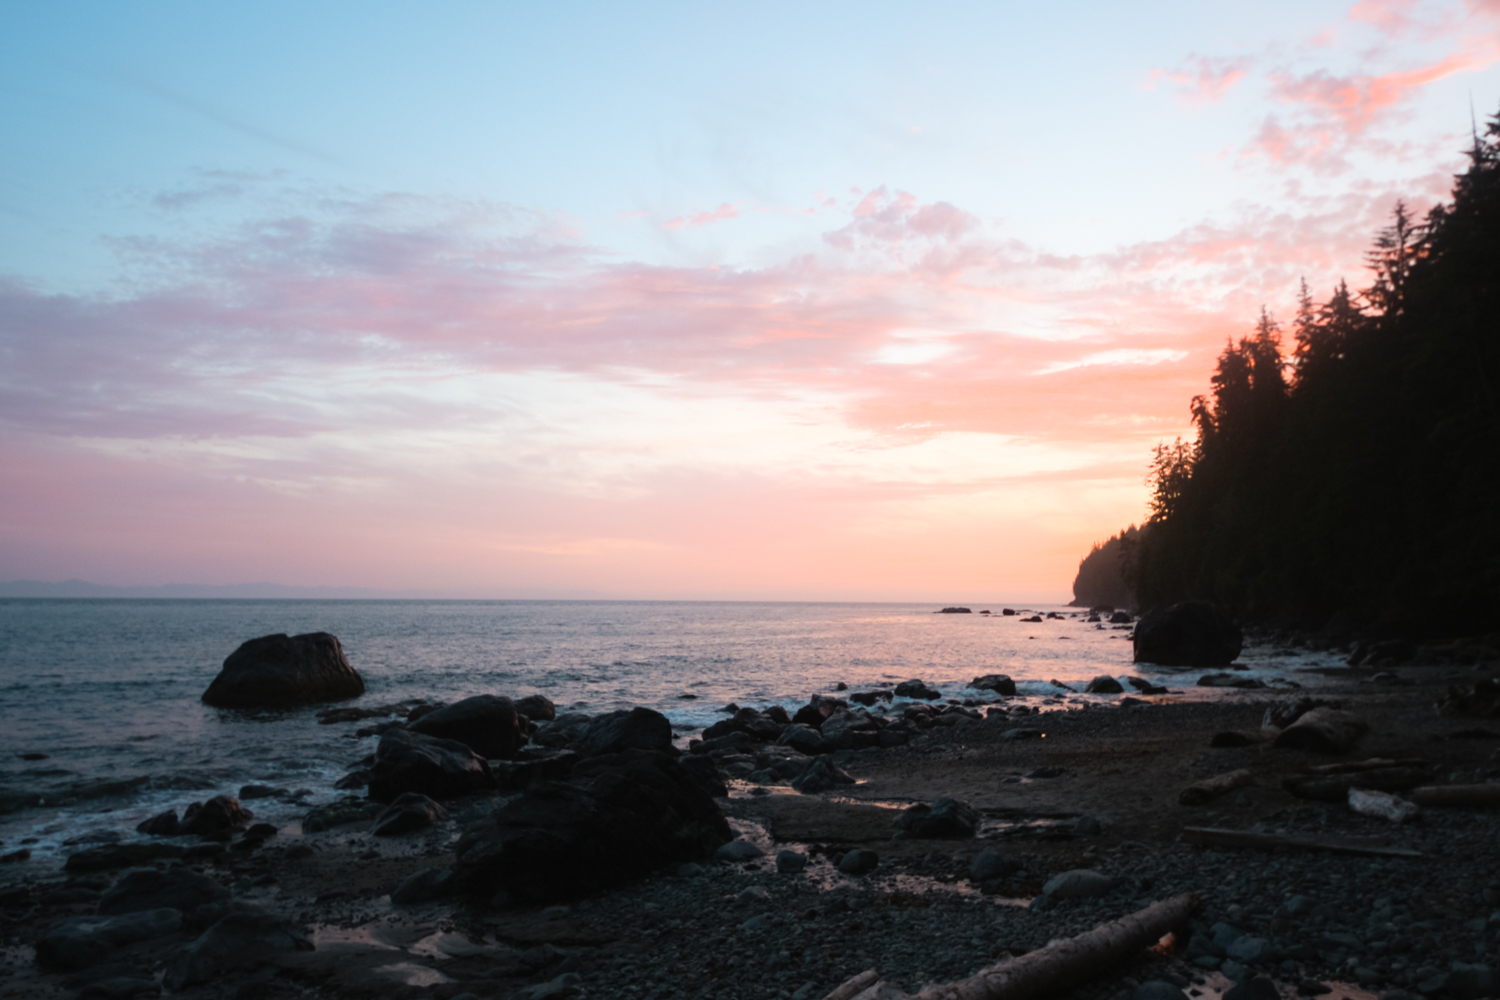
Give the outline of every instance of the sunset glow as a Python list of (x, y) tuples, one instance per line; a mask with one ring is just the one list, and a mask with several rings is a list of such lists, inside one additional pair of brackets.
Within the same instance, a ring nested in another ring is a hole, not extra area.
[(1150, 449), (1188, 431), (1188, 408), (1227, 339), (1249, 333), (1262, 307), (1289, 321), (1301, 278), (1322, 299), (1341, 276), (1364, 287), (1363, 253), (1399, 198), (1420, 215), (1445, 196), (1469, 142), (1470, 116), (1500, 107), (1500, 2), (1367, 0), (1208, 11), (1182, 4), (1026, 13), (937, 7), (912, 26), (910, 7), (762, 5), (711, 15), (694, 6), (511, 8), (490, 4), (414, 5), (13, 5), (0, 14), (0, 107), (9, 146), (0, 169), (0, 580), (77, 578), (114, 585), (248, 582), (414, 589), (466, 596), (902, 600), (1062, 600), (1089, 545), (1144, 517)]

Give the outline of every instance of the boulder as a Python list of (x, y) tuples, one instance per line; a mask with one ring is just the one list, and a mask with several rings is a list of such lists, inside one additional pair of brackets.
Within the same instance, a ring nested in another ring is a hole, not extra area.
[(390, 802), (404, 792), (419, 792), (433, 799), (441, 799), (494, 790), (496, 782), (488, 763), (463, 743), (424, 735), (404, 728), (396, 728), (383, 733), (377, 748), (368, 791), (369, 798), (378, 802)]
[(835, 765), (830, 755), (825, 754), (817, 757), (800, 776), (792, 780), (792, 788), (803, 794), (814, 794), (832, 789), (842, 785), (852, 785), (856, 780)]
[(782, 850), (777, 853), (775, 861), (777, 872), (785, 874), (794, 874), (802, 872), (807, 867), (808, 859), (807, 854), (791, 850)]
[(186, 809), (178, 830), (179, 835), (201, 837), (205, 839), (223, 840), (230, 839), (234, 832), (245, 829), (253, 818), (253, 813), (243, 808), (235, 797), (220, 794), (202, 804), (194, 803)]
[(1085, 693), (1108, 694), (1116, 694), (1123, 693), (1123, 686), (1114, 677), (1107, 675), (1101, 675), (1090, 680), (1085, 688)]
[(568, 781), (574, 768), (582, 758), (577, 752), (565, 749), (537, 748), (522, 748), (515, 760), (493, 762), (491, 766), (500, 789), (506, 791), (520, 791), (541, 780)]
[(854, 692), (849, 695), (849, 700), (857, 704), (868, 707), (872, 706), (878, 701), (891, 701), (893, 697), (892, 691), (881, 689), (864, 692)]
[(220, 672), (200, 698), (204, 703), (221, 708), (270, 708), (348, 699), (363, 695), (365, 688), (363, 680), (348, 662), (336, 637), (323, 631), (290, 637), (282, 633), (246, 641), (226, 658)]
[(138, 832), (152, 836), (177, 836), (179, 829), (179, 820), (175, 810), (168, 810), (140, 823), (136, 828)]
[(323, 832), (341, 826), (369, 821), (380, 813), (380, 806), (358, 798), (348, 797), (337, 801), (313, 808), (302, 818), (301, 825), (304, 834)]
[(1134, 630), (1134, 661), (1179, 667), (1228, 665), (1238, 656), (1243, 646), (1242, 631), (1227, 614), (1207, 602), (1182, 602), (1163, 609), (1153, 609), (1141, 617)]
[(459, 895), (461, 887), (458, 877), (451, 868), (422, 869), (403, 880), (389, 895), (392, 905), (414, 905)]
[(579, 897), (636, 879), (670, 864), (704, 860), (732, 837), (728, 824), (717, 804), (671, 754), (660, 751), (629, 749), (584, 760), (574, 772), (574, 783), (541, 782), (497, 810), (494, 815), (470, 828), (457, 845), (455, 870), (469, 891), (490, 896), (503, 889), (530, 902), (550, 902)]
[[(83, 975), (70, 980), (68, 985), (81, 987), (74, 1000), (136, 1000), (143, 997), (152, 998), (160, 996), (161, 988), (152, 974), (148, 971), (117, 963), (110, 963), (104, 966), (96, 967)], [(90, 975), (96, 972), (100, 975)]]
[(879, 858), (875, 851), (864, 849), (855, 849), (846, 853), (839, 861), (838, 868), (841, 873), (854, 875), (865, 874), (877, 868), (879, 864)]
[(706, 740), (722, 737), (735, 732), (744, 733), (753, 740), (764, 742), (775, 740), (787, 723), (781, 723), (767, 714), (752, 708), (742, 708), (737, 710), (731, 718), (715, 723), (704, 730), (702, 737)]
[(734, 839), (718, 847), (713, 854), (713, 860), (731, 863), (738, 863), (761, 857), (765, 854), (761, 849), (748, 841), (741, 839)]
[(958, 839), (975, 837), (979, 822), (979, 813), (968, 804), (952, 798), (937, 799), (931, 806), (923, 804), (915, 805), (903, 811), (896, 821), (897, 838), (934, 839)]
[(717, 765), (710, 755), (687, 754), (679, 759), (680, 764), (693, 776), (703, 790), (713, 797), (717, 798), (728, 797), (729, 792)]
[(878, 724), (863, 708), (839, 708), (823, 723), (820, 733), (827, 747), (835, 750), (844, 749), (856, 750), (878, 745)]
[[(808, 704), (800, 708), (791, 717), (792, 723), (805, 725), (815, 729), (820, 729), (824, 721), (838, 709), (847, 705), (846, 700), (823, 695), (814, 695)], [(841, 689), (848, 686), (840, 684)]]
[(186, 913), (206, 904), (227, 900), (230, 896), (229, 890), (210, 877), (187, 868), (180, 867), (165, 870), (145, 869), (129, 872), (100, 897), (97, 913), (106, 916), (168, 908)]
[(976, 690), (990, 690), (1000, 695), (1009, 697), (1016, 695), (1017, 691), (1015, 683), (1009, 675), (1001, 674), (989, 674), (974, 678), (970, 683), (970, 687)]
[(922, 680), (914, 679), (899, 683), (893, 691), (896, 696), (925, 700), (935, 700), (943, 697), (941, 692), (928, 686)]
[(544, 696), (537, 694), (515, 700), (515, 710), (526, 717), (534, 723), (541, 723), (555, 720), (557, 716), (554, 703)]
[(64, 866), (65, 872), (78, 873), (141, 866), (159, 860), (181, 858), (185, 849), (175, 844), (137, 843), (108, 845), (77, 852), (69, 856)]
[(517, 708), (509, 698), (492, 695), (480, 695), (464, 699), (425, 714), (407, 727), (412, 731), (424, 735), (462, 743), (482, 758), (511, 759), (526, 739), (520, 730)]
[(618, 753), (627, 750), (664, 751), (671, 748), (673, 736), (670, 721), (659, 712), (643, 707), (637, 707), (627, 710), (620, 710), (597, 717), (591, 721), (577, 740), (575, 748), (584, 758)]
[(229, 914), (209, 928), (193, 942), (168, 961), (162, 981), (165, 988), (174, 993), (197, 984), (208, 982), (233, 969), (262, 962), (279, 953), (314, 950), (303, 931), (276, 915), (263, 912), (244, 911)]
[(1329, 754), (1340, 754), (1348, 752), (1368, 728), (1366, 724), (1347, 712), (1327, 707), (1318, 707), (1305, 712), (1277, 736), (1274, 742), (1274, 747)]
[(1020, 870), (1022, 866), (1017, 860), (995, 847), (986, 847), (969, 862), (969, 877), (976, 882), (985, 882), (1006, 876)]
[(564, 748), (572, 746), (584, 732), (591, 721), (590, 717), (583, 713), (572, 712), (563, 714), (550, 721), (539, 725), (536, 732), (532, 734), (532, 741), (539, 745), (552, 748)]
[(825, 741), (819, 730), (800, 723), (795, 723), (787, 726), (776, 740), (777, 745), (790, 747), (810, 756), (816, 756), (825, 750)]
[(398, 796), (377, 816), (372, 825), (372, 833), (377, 836), (398, 836), (424, 829), (447, 818), (447, 813), (440, 804), (422, 793), (407, 792)]
[(109, 916), (84, 916), (71, 918), (52, 928), (35, 944), (36, 963), (47, 968), (69, 969), (81, 968), (105, 961), (112, 949), (176, 933), (182, 927), (183, 913), (171, 907)]

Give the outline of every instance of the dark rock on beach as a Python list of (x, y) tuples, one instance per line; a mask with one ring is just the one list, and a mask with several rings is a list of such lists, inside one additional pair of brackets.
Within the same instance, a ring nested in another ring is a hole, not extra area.
[(159, 860), (179, 858), (184, 855), (184, 847), (172, 844), (148, 843), (108, 845), (81, 851), (69, 856), (63, 868), (70, 873), (110, 870), (148, 864)]
[(221, 671), (201, 697), (203, 703), (222, 708), (271, 708), (352, 698), (362, 695), (365, 689), (363, 680), (348, 662), (336, 637), (323, 631), (290, 637), (284, 634), (276, 634), (246, 641), (225, 659)]
[(506, 791), (520, 791), (541, 780), (568, 780), (578, 762), (583, 758), (573, 750), (536, 747), (527, 747), (520, 751), (515, 760), (491, 762), (499, 789)]
[(976, 690), (990, 690), (1002, 696), (1011, 697), (1016, 695), (1017, 691), (1015, 683), (1009, 675), (1001, 674), (987, 674), (973, 679), (969, 686)]
[(313, 949), (304, 932), (278, 916), (263, 912), (244, 911), (229, 914), (212, 926), (168, 963), (163, 976), (163, 985), (174, 993), (196, 984), (208, 982), (233, 969), (255, 964), (278, 954)]
[(178, 829), (179, 835), (225, 840), (230, 839), (234, 832), (246, 828), (253, 817), (253, 813), (243, 808), (235, 797), (224, 795), (219, 795), (202, 804), (194, 803), (186, 809)]
[(1239, 655), (1243, 646), (1243, 633), (1227, 614), (1207, 602), (1184, 602), (1162, 609), (1155, 609), (1146, 613), (1134, 627), (1134, 661), (1180, 667), (1228, 665)]
[(322, 832), (342, 826), (357, 823), (363, 823), (373, 819), (381, 810), (380, 806), (361, 799), (351, 797), (316, 807), (304, 817), (301, 824), (303, 832), (308, 834)]
[(447, 819), (447, 813), (439, 803), (424, 795), (414, 792), (407, 792), (398, 796), (377, 816), (372, 825), (372, 833), (377, 836), (399, 836), (419, 831)]
[(554, 703), (544, 696), (538, 694), (522, 698), (515, 701), (515, 708), (517, 712), (525, 716), (534, 723), (553, 721), (556, 717), (556, 711)]
[(961, 839), (975, 837), (980, 815), (969, 804), (950, 798), (940, 798), (930, 805), (921, 804), (910, 807), (902, 812), (896, 821), (897, 838), (942, 839)]
[(230, 897), (230, 891), (208, 875), (180, 867), (161, 871), (146, 869), (129, 872), (99, 898), (98, 912), (102, 917), (166, 908), (174, 909), (186, 913), (206, 904), (224, 901)]
[(50, 930), (35, 943), (37, 964), (50, 968), (77, 969), (105, 961), (113, 949), (175, 933), (182, 927), (183, 913), (175, 908), (161, 908), (110, 916), (85, 916), (68, 919)]
[(1085, 693), (1106, 694), (1116, 694), (1123, 693), (1123, 686), (1114, 677), (1107, 675), (1101, 675), (1090, 680), (1085, 688)]
[(896, 696), (927, 700), (935, 700), (942, 697), (942, 692), (929, 686), (924, 681), (916, 679), (912, 679), (898, 684), (894, 690)]
[(497, 784), (487, 761), (460, 742), (432, 737), (398, 727), (383, 734), (377, 748), (368, 791), (369, 797), (378, 802), (391, 802), (404, 792), (419, 792), (435, 800), (493, 790)]
[(671, 755), (658, 751), (630, 749), (586, 760), (575, 770), (574, 783), (543, 782), (500, 807), (491, 818), (469, 829), (457, 846), (457, 873), (469, 891), (483, 894), (506, 890), (527, 901), (548, 902), (586, 895), (642, 876), (668, 864), (703, 860), (731, 837), (729, 825), (712, 798)]
[(464, 744), (480, 756), (489, 759), (510, 759), (526, 739), (520, 730), (517, 707), (509, 698), (492, 695), (478, 695), (435, 710), (410, 723), (409, 728), (414, 732)]
[(169, 837), (178, 835), (180, 823), (176, 810), (168, 810), (140, 823), (136, 828), (138, 832), (152, 836), (158, 836)]
[(574, 748), (586, 758), (629, 750), (665, 751), (672, 747), (672, 731), (670, 722), (660, 713), (643, 706), (599, 716), (591, 721), (578, 739)]

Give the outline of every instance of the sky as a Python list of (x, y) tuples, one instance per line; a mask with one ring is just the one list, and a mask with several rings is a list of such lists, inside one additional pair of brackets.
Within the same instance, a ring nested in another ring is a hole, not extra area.
[(1420, 214), (1446, 198), (1478, 119), (1500, 110), (1500, 0), (1098, 4), (695, 3), (72, 2), (0, 4), (0, 581), (81, 579), (112, 585), (271, 583), (426, 591), (473, 597), (945, 601), (1064, 600), (1088, 547), (1145, 516), (1151, 448), (1191, 432), (1187, 411), (1228, 339), (1249, 334), (1262, 308), (1289, 321), (1302, 279), (1320, 301), (1340, 278), (1365, 286), (1364, 253), (1400, 198)]

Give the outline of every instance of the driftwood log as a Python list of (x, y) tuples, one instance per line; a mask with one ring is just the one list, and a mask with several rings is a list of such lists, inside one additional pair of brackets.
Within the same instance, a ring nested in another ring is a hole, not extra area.
[(1500, 784), (1474, 784), (1470, 785), (1430, 786), (1413, 788), (1405, 796), (1420, 807), (1491, 807), (1500, 805)]
[(1179, 796), (1179, 804), (1184, 805), (1198, 805), (1208, 802), (1232, 790), (1253, 784), (1253, 774), (1248, 769), (1239, 769), (1214, 776), (1194, 783), (1183, 789)]
[[(1075, 937), (1050, 943), (1045, 947), (989, 967), (971, 977), (952, 983), (927, 986), (916, 996), (917, 1000), (1027, 1000), (1060, 992), (1104, 973), (1111, 966), (1125, 961), (1156, 942), (1168, 932), (1182, 927), (1197, 907), (1197, 897), (1190, 892), (1169, 899)], [(824, 1000), (894, 1000), (908, 996), (869, 970), (853, 978), (828, 995)]]
[(1286, 778), (1283, 783), (1285, 790), (1296, 797), (1328, 802), (1346, 802), (1350, 789), (1373, 790), (1388, 792), (1405, 792), (1432, 780), (1434, 772), (1429, 768), (1409, 768), (1391, 767), (1337, 774), (1305, 775)]
[(1368, 856), (1415, 858), (1423, 857), (1421, 852), (1405, 848), (1393, 847), (1367, 839), (1318, 835), (1272, 834), (1217, 828), (1185, 827), (1182, 836), (1184, 842), (1201, 846), (1280, 850), (1319, 851)]
[(1432, 769), (1431, 761), (1421, 758), (1401, 758), (1397, 759), (1369, 758), (1361, 761), (1345, 761), (1313, 766), (1306, 769), (1310, 774), (1327, 775), (1352, 773), (1390, 768), (1411, 768)]
[(1349, 713), (1326, 707), (1319, 707), (1307, 712), (1280, 733), (1273, 744), (1278, 748), (1299, 750), (1330, 754), (1342, 754), (1348, 752), (1369, 727)]

